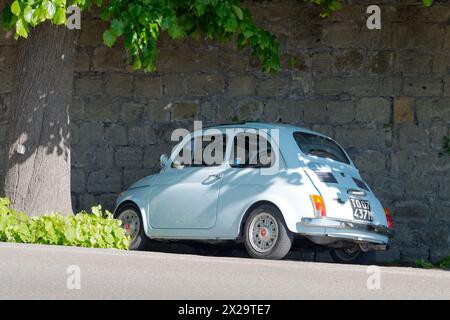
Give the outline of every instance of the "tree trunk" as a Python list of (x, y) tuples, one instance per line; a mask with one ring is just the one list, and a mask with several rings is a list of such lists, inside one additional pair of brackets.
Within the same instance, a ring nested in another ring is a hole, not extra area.
[(70, 128), (69, 111), (72, 99), (72, 93), (76, 44), (76, 32), (61, 26), (57, 27), (45, 22), (31, 32), (29, 38), (19, 41), (14, 84), (12, 94), (11, 108), (6, 137), (6, 163), (5, 192), (12, 202), (12, 207), (29, 215), (41, 215), (46, 213), (59, 212), (65, 214), (72, 214), (70, 183), (71, 164), (70, 157)]

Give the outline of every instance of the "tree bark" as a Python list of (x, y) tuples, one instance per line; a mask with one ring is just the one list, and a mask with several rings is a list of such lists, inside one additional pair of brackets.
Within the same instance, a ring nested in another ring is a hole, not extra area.
[(71, 166), (70, 147), (70, 123), (69, 112), (72, 96), (76, 42), (76, 33), (63, 26), (58, 27), (45, 22), (31, 32), (28, 39), (19, 40), (15, 78), (12, 94), (11, 108), (6, 137), (6, 160), (5, 193), (11, 200), (13, 208), (24, 212), (29, 215), (39, 215), (55, 212), (66, 214), (72, 214), (70, 183)]

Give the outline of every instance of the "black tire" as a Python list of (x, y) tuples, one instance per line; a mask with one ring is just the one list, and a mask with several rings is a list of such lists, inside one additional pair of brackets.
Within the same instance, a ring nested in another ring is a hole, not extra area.
[(145, 234), (143, 224), (141, 213), (139, 209), (136, 205), (130, 203), (122, 206), (118, 208), (114, 215), (114, 218), (119, 219), (120, 215), (126, 211), (130, 211), (134, 212), (137, 216), (139, 220), (139, 225), (137, 234), (131, 243), (129, 249), (132, 250), (143, 250), (147, 248), (149, 244), (150, 240)]
[(333, 249), (329, 251), (334, 262), (342, 264), (359, 264), (366, 265), (373, 264), (375, 260), (375, 252), (373, 251), (365, 252), (361, 250), (358, 250), (351, 254), (350, 254), (344, 249)]
[[(248, 216), (245, 222), (244, 231), (244, 241), (245, 247), (249, 255), (254, 258), (279, 260), (284, 258), (290, 250), (292, 245), (293, 239), (292, 233), (287, 228), (282, 215), (277, 207), (270, 205), (262, 205), (255, 208)], [(271, 248), (264, 252), (259, 251), (253, 246), (257, 246), (251, 238), (250, 231), (253, 221), (257, 221), (261, 214), (267, 214), (275, 221), (278, 228), (278, 237), (272, 243)]]

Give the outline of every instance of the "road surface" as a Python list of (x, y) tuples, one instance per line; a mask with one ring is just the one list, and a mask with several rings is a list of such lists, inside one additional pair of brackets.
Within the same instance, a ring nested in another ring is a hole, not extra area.
[(341, 265), (328, 263), (285, 261), (268, 261), (238, 258), (230, 258), (148, 252), (125, 252), (121, 251), (77, 248), (0, 243), (0, 299), (201, 299), (450, 299), (450, 272), (438, 270), (425, 270), (395, 267), (368, 268), (364, 266)]

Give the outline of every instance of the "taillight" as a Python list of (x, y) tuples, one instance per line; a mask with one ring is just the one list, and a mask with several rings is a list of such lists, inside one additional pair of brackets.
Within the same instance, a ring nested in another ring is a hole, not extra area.
[(387, 220), (388, 227), (389, 229), (393, 229), (393, 222), (392, 217), (388, 208), (384, 208), (385, 215)]
[(313, 204), (314, 212), (316, 217), (325, 217), (326, 215), (326, 209), (325, 204), (323, 198), (319, 195), (312, 195), (310, 196)]

